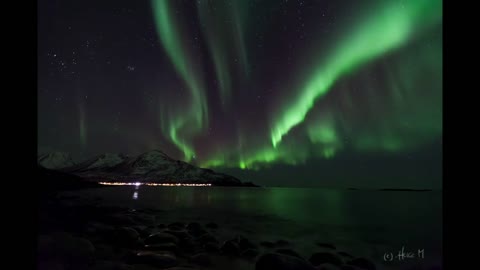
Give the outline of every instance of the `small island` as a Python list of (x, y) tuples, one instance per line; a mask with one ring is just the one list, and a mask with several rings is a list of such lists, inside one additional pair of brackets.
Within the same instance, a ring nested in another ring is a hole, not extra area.
[(430, 189), (415, 189), (399, 188), (386, 188), (382, 189), (379, 189), (379, 191), (401, 191), (418, 192), (422, 192), (433, 191)]

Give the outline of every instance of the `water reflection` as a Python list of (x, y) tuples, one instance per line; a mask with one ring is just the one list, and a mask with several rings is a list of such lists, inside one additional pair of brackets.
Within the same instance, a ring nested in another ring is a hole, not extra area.
[(138, 191), (135, 191), (133, 194), (132, 199), (136, 200), (137, 198), (138, 200)]

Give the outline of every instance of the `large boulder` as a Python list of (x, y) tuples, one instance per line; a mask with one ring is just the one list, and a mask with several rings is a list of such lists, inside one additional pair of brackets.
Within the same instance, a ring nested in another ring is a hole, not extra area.
[(57, 233), (52, 235), (55, 253), (68, 260), (75, 263), (86, 263), (90, 262), (94, 258), (95, 248), (92, 243), (88, 240), (83, 238), (75, 237), (67, 233)]
[(259, 243), (261, 244), (260, 245), (267, 248), (273, 248), (275, 247), (275, 243), (274, 243), (270, 241), (263, 241)]
[(229, 240), (225, 242), (220, 249), (223, 254), (228, 255), (239, 255), (240, 253), (240, 249), (236, 241), (232, 240)]
[(337, 253), (339, 255), (345, 258), (347, 258), (352, 259), (353, 257), (352, 255), (346, 252), (341, 251)]
[(163, 243), (159, 244), (145, 245), (145, 249), (147, 250), (156, 251), (168, 251), (176, 254), (180, 253), (179, 252), (178, 246), (173, 243)]
[(92, 266), (91, 270), (134, 270), (134, 268), (132, 266), (125, 264), (121, 262), (111, 261), (98, 261)]
[(204, 245), (204, 247), (205, 251), (215, 253), (213, 252), (218, 252), (220, 249), (218, 244), (216, 243), (210, 242)]
[(311, 264), (304, 260), (292, 256), (272, 253), (268, 253), (261, 256), (257, 261), (255, 266), (255, 270), (313, 270), (317, 270)]
[(290, 241), (289, 243), (287, 240), (279, 239), (281, 240), (277, 240), (275, 243), (275, 246), (280, 247), (284, 247), (290, 245)]
[(177, 259), (173, 254), (169, 253), (161, 253), (145, 251), (137, 253), (135, 257), (131, 259), (131, 262), (138, 264), (145, 264), (160, 268), (167, 268), (176, 266), (178, 263)]
[(349, 265), (356, 266), (363, 269), (368, 270), (376, 270), (375, 264), (369, 260), (364, 258), (357, 258), (352, 260), (347, 263)]
[(323, 248), (335, 250), (336, 248), (333, 244), (321, 242), (317, 242), (316, 245)]
[(298, 258), (303, 259), (303, 257), (295, 251), (291, 249), (288, 249), (284, 248), (282, 249), (278, 249), (274, 251), (277, 253), (287, 255), (293, 256)]
[(212, 260), (210, 256), (208, 254), (204, 253), (200, 253), (191, 257), (190, 261), (193, 263), (197, 264), (201, 266), (208, 266), (212, 265)]
[(199, 241), (202, 245), (206, 245), (208, 243), (218, 243), (219, 241), (212, 235), (208, 233), (207, 233), (198, 238), (198, 243)]
[(165, 230), (164, 233), (167, 233), (173, 235), (179, 239), (179, 240), (183, 240), (190, 239), (191, 237), (187, 232), (180, 230)]
[(202, 226), (197, 222), (193, 222), (189, 223), (186, 227), (187, 230), (198, 230), (202, 229)]
[(173, 235), (172, 234), (159, 232), (151, 235), (144, 240), (145, 244), (150, 245), (154, 244), (171, 243), (177, 244), (179, 241), (177, 237)]
[(323, 264), (329, 263), (335, 265), (340, 266), (343, 264), (343, 260), (341, 258), (334, 254), (327, 252), (319, 252), (312, 254), (309, 260), (313, 265), (317, 266)]
[(168, 229), (173, 230), (183, 230), (185, 228), (185, 224), (181, 222), (174, 222), (172, 223), (171, 223), (167, 225)]
[(259, 251), (256, 249), (248, 249), (244, 251), (241, 254), (241, 256), (246, 258), (251, 259), (255, 258), (259, 255)]
[(208, 223), (204, 226), (210, 229), (216, 229), (218, 228), (218, 224), (217, 224), (213, 222), (210, 222)]
[(115, 258), (115, 253), (112, 247), (104, 244), (100, 244), (96, 246), (95, 255), (96, 259), (109, 260)]
[(339, 266), (327, 263), (328, 264), (323, 264), (316, 267), (317, 270), (339, 270), (343, 269), (339, 267)]
[(115, 233), (115, 242), (123, 246), (132, 247), (134, 247), (137, 243), (138, 245), (139, 236), (140, 236), (137, 230), (134, 229), (130, 227), (124, 227), (117, 229)]
[(204, 228), (200, 227), (201, 228), (190, 229), (189, 228), (188, 233), (194, 237), (196, 237), (196, 238), (208, 233)]
[(256, 245), (250, 241), (250, 240), (243, 236), (239, 235), (240, 236), (236, 236), (234, 239), (238, 245), (241, 251), (242, 251), (249, 249), (255, 249), (256, 247)]

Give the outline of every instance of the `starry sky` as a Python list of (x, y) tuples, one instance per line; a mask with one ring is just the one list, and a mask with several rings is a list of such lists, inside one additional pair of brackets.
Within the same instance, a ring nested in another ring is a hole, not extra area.
[(442, 129), (442, 0), (370, 0), (366, 1), (286, 0), (222, 0), (80, 1), (38, 0), (38, 152), (67, 151), (77, 161), (105, 152), (135, 155), (154, 149), (160, 149), (172, 157), (267, 185), (332, 186), (392, 186), (441, 187)]

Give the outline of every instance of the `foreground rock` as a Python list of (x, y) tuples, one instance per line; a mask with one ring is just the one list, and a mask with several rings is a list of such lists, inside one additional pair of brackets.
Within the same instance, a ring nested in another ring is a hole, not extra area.
[(255, 266), (255, 270), (312, 270), (316, 270), (316, 268), (306, 261), (292, 256), (279, 254), (269, 253), (268, 254), (262, 255), (257, 261)]
[(229, 240), (225, 242), (220, 249), (223, 254), (228, 255), (239, 255), (240, 251), (240, 249), (236, 241), (232, 240)]
[(287, 255), (295, 257), (302, 259), (303, 259), (301, 255), (299, 255), (296, 251), (289, 249), (278, 249), (274, 251), (277, 253)]
[(208, 254), (204, 253), (200, 253), (191, 257), (190, 261), (196, 264), (203, 266), (208, 266), (212, 265), (212, 260)]
[(372, 262), (364, 258), (357, 258), (352, 260), (347, 263), (349, 265), (356, 266), (363, 269), (368, 270), (376, 270), (375, 264)]
[(344, 269), (332, 264), (323, 264), (321, 265), (316, 267), (317, 270), (339, 270)]
[(333, 244), (320, 242), (317, 242), (316, 245), (323, 248), (335, 250), (336, 248)]
[(268, 248), (273, 248), (275, 247), (275, 243), (268, 241), (263, 241), (259, 244), (262, 246)]
[(178, 248), (175, 244), (171, 243), (165, 243), (161, 244), (157, 244), (149, 245), (145, 245), (145, 249), (147, 250), (154, 251), (168, 251), (177, 254), (179, 253), (179, 249)]
[(255, 249), (248, 249), (244, 251), (241, 254), (241, 256), (249, 259), (253, 259), (257, 257), (259, 255), (259, 251)]
[(322, 264), (328, 264), (326, 263), (332, 264), (337, 266), (341, 266), (343, 264), (343, 260), (341, 258), (334, 254), (326, 252), (317, 252), (319, 253), (315, 253), (310, 257), (309, 261), (315, 266), (318, 266)]
[(210, 222), (208, 223), (204, 226), (210, 229), (218, 229), (218, 225), (217, 224), (213, 222)]
[(76, 270), (91, 264), (94, 260), (95, 248), (89, 240), (83, 238), (75, 237), (68, 233), (62, 232), (58, 232), (50, 235), (44, 235), (39, 237), (38, 242), (38, 253), (41, 266), (42, 265), (53, 265), (48, 267), (56, 268), (66, 266), (70, 266)]
[(131, 266), (121, 262), (109, 261), (97, 261), (95, 265), (90, 269), (95, 270), (133, 270), (136, 269)]
[(119, 244), (123, 246), (134, 247), (138, 242), (140, 235), (135, 229), (128, 227), (122, 227), (116, 231), (114, 240)]
[(178, 263), (177, 259), (173, 254), (169, 253), (156, 253), (145, 251), (147, 252), (140, 252), (136, 254), (136, 256), (131, 257), (130, 260), (131, 263), (141, 264), (145, 264), (161, 268), (167, 268), (176, 266)]
[(149, 236), (149, 237), (144, 240), (145, 244), (149, 245), (156, 244), (160, 244), (171, 243), (178, 244), (179, 241), (177, 237), (171, 234), (165, 233), (156, 233)]

